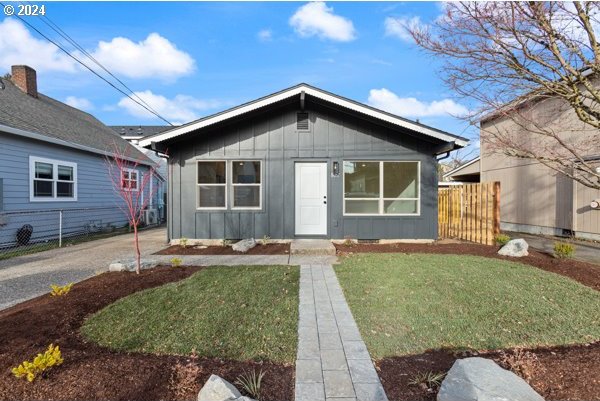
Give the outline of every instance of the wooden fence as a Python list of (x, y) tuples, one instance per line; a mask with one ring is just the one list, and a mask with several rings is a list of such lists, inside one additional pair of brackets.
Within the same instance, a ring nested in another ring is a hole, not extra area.
[(490, 245), (494, 244), (494, 238), (499, 232), (500, 210), (500, 182), (488, 182), (484, 183), (463, 184), (439, 189), (438, 198), (438, 229), (440, 238), (455, 238)]

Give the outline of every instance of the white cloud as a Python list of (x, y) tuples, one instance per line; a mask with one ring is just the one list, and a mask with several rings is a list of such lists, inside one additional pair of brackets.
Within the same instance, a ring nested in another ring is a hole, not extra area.
[(355, 29), (351, 20), (338, 15), (333, 14), (333, 8), (329, 7), (323, 2), (310, 2), (300, 7), (290, 19), (289, 23), (300, 36), (307, 37), (318, 36), (319, 38), (345, 42), (353, 40), (356, 36)]
[(40, 72), (52, 71), (71, 72), (76, 72), (75, 62), (52, 44), (44, 40), (33, 37), (24, 24), (17, 20), (11, 18), (7, 18), (0, 22), (0, 68), (4, 71), (10, 71), (11, 65), (28, 65)]
[(112, 72), (131, 78), (149, 78), (156, 77), (168, 79), (174, 79), (191, 73), (195, 66), (195, 60), (188, 54), (178, 49), (172, 42), (156, 33), (150, 33), (147, 38), (137, 43), (127, 38), (121, 37), (113, 38), (110, 42), (100, 41), (97, 47), (92, 53), (95, 58)]
[(412, 97), (402, 98), (385, 88), (380, 89), (373, 89), (369, 91), (368, 103), (372, 106), (401, 116), (418, 118), (421, 117), (446, 116), (463, 116), (468, 114), (468, 109), (450, 99), (446, 99), (430, 102), (424, 102)]
[[(225, 105), (221, 102), (216, 100), (204, 100), (185, 95), (178, 95), (170, 99), (161, 95), (155, 94), (149, 90), (134, 93), (149, 105), (159, 114), (174, 124), (182, 124), (199, 118), (201, 112), (217, 108)], [(126, 110), (130, 115), (141, 118), (151, 119), (156, 117), (127, 97), (123, 97), (118, 103), (118, 106)]]
[(257, 36), (260, 41), (265, 42), (271, 41), (273, 38), (273, 32), (269, 29), (263, 29), (257, 33)]
[(85, 98), (73, 96), (68, 96), (65, 100), (66, 104), (75, 108), (86, 111), (93, 110), (94, 106), (91, 101)]
[(406, 28), (421, 28), (425, 26), (417, 15), (413, 17), (387, 17), (384, 22), (385, 31), (385, 35), (394, 37), (402, 40), (408, 42), (413, 42), (413, 38)]

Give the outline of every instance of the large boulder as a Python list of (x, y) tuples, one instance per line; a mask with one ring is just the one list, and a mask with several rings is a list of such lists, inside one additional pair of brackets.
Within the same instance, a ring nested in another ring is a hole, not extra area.
[(256, 241), (252, 238), (250, 239), (245, 239), (238, 242), (232, 245), (232, 249), (235, 251), (245, 253), (249, 250), (257, 245)]
[(523, 239), (513, 239), (504, 245), (498, 252), (498, 254), (503, 256), (518, 257), (528, 256), (528, 243)]
[(460, 359), (455, 362), (442, 383), (436, 401), (545, 401), (542, 397), (537, 393), (521, 378), (513, 373), (498, 366), (494, 361), (478, 357)]
[[(114, 272), (119, 272), (124, 271), (133, 272), (136, 270), (137, 262), (135, 258), (131, 258), (133, 259), (129, 259), (113, 261), (109, 266), (109, 271)], [(150, 259), (141, 259), (141, 269), (148, 269), (156, 267), (159, 264), (158, 261)]]
[(235, 386), (218, 376), (213, 374), (209, 378), (200, 391), (198, 395), (197, 401), (231, 401), (236, 400), (242, 397), (241, 393), (237, 390)]

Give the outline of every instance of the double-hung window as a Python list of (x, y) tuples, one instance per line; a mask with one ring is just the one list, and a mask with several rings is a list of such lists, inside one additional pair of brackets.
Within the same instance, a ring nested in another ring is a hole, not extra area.
[(30, 156), (30, 201), (77, 201), (77, 164), (69, 162)]
[(344, 215), (420, 215), (420, 162), (412, 161), (344, 161), (343, 165), (344, 171)]
[(138, 171), (134, 169), (123, 169), (122, 174), (122, 179), (121, 184), (123, 189), (127, 191), (136, 192), (139, 190), (139, 180)]
[(257, 210), (262, 208), (262, 161), (251, 160), (209, 161), (197, 161), (197, 209), (227, 209), (229, 204), (233, 210)]

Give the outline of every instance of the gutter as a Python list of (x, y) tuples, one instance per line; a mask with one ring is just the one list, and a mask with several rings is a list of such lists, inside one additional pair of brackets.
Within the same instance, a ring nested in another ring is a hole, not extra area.
[[(94, 148), (59, 139), (47, 137), (47, 136), (32, 132), (23, 130), (0, 124), (0, 131), (19, 136), (67, 147), (91, 153), (112, 157), (114, 155), (110, 152), (103, 151)], [(147, 166), (152, 166), (152, 164), (128, 157), (124, 157), (124, 159), (136, 163)]]

